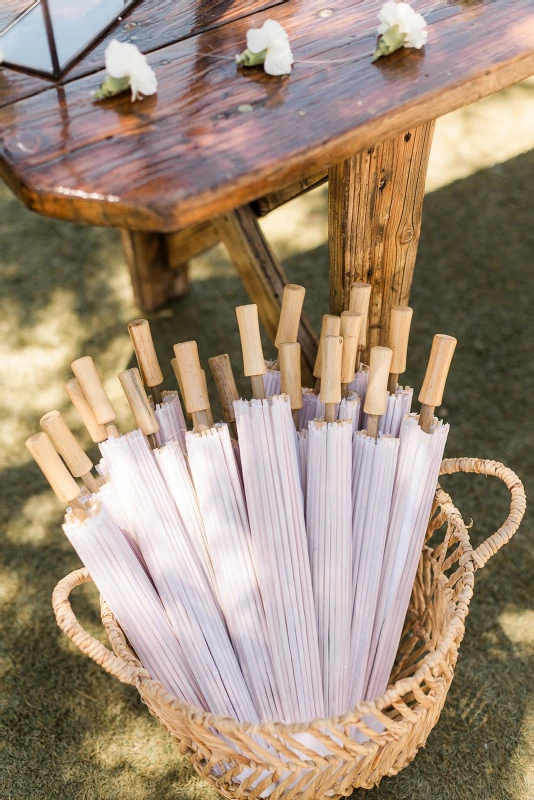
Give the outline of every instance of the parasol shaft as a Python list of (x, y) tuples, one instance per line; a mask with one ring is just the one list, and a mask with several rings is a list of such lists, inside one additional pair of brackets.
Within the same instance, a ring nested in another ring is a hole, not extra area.
[(388, 380), (387, 390), (389, 394), (395, 394), (398, 384), (399, 377), (399, 373), (390, 372)]
[(203, 410), (196, 412), (192, 412), (193, 423), (195, 431), (199, 433), (210, 428), (210, 417), (207, 410)]
[(433, 425), (434, 418), (435, 406), (431, 406), (422, 404), (419, 416), (419, 424), (422, 430), (428, 434), (431, 430)]
[(235, 418), (234, 401), (238, 400), (239, 396), (235, 382), (230, 360), (227, 353), (207, 359), (213, 376), (222, 407), (225, 420), (230, 427), (234, 439), (237, 438), (237, 430), (235, 422)]
[(434, 409), (440, 406), (442, 402), (444, 389), (453, 355), (457, 342), (456, 338), (443, 334), (436, 334), (433, 339), (431, 351), (425, 376), (419, 396), (419, 400), (422, 405), (419, 421), (420, 426), (424, 432), (429, 432), (433, 423)]
[(367, 436), (376, 438), (378, 436), (379, 428), (380, 415), (369, 414), (368, 417), (366, 429)]

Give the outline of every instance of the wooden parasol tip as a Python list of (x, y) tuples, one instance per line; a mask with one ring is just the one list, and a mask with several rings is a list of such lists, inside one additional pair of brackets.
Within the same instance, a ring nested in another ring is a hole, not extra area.
[(336, 404), (341, 403), (341, 379), (343, 340), (341, 336), (326, 335), (323, 340), (321, 388), (320, 389), (320, 401), (325, 404), (325, 422), (331, 422), (335, 421), (336, 415)]
[(422, 387), (418, 398), (422, 405), (419, 422), (422, 429), (428, 432), (431, 426), (435, 408), (441, 405), (445, 386), (457, 342), (456, 338), (443, 334), (436, 334), (433, 339), (432, 347), (426, 372)]
[[(151, 437), (160, 430), (159, 423), (149, 402), (142, 382), (140, 373), (137, 368), (132, 368), (119, 373), (118, 377), (131, 409), (135, 422), (137, 428), (140, 429), (145, 436)], [(151, 446), (157, 446), (157, 441), (154, 437), (150, 441)]]
[(54, 410), (44, 415), (39, 423), (52, 442), (56, 451), (61, 457), (74, 477), (82, 479), (89, 490), (94, 493), (99, 491), (99, 487), (91, 472), (93, 464), (74, 436), (58, 410)]
[(209, 398), (206, 387), (205, 376), (203, 376), (198, 353), (197, 344), (194, 340), (175, 344), (174, 349), (179, 376), (182, 383), (184, 399), (187, 411), (192, 416), (195, 430), (210, 428), (210, 418), (211, 412)]
[(153, 342), (150, 326), (148, 320), (144, 319), (138, 319), (129, 323), (128, 329), (134, 348), (140, 371), (144, 385), (151, 388), (154, 404), (162, 403), (162, 398), (160, 386), (163, 382), (163, 377)]
[(264, 359), (260, 333), (258, 313), (256, 303), (236, 307), (236, 313), (240, 335), (243, 358), (243, 367), (245, 376), (250, 377), (253, 395), (257, 399), (265, 399), (265, 393), (263, 381), (263, 376), (267, 370)]
[(115, 425), (116, 414), (106, 393), (96, 370), (93, 360), (89, 355), (78, 359), (71, 363), (71, 367), (82, 389), (84, 395), (89, 405), (98, 424), (104, 426), (109, 436), (118, 437), (119, 434)]
[(407, 353), (410, 329), (413, 314), (413, 310), (409, 307), (394, 306), (391, 308), (388, 344), (393, 354), (390, 369), (390, 376), (388, 384), (388, 390), (391, 394), (395, 393), (397, 387), (399, 375), (406, 371)]
[(364, 413), (368, 414), (367, 434), (375, 437), (378, 433), (378, 424), (379, 418), (386, 412), (388, 394), (387, 390), (387, 386), (392, 356), (392, 351), (389, 347), (376, 346), (371, 349), (370, 354), (369, 374), (367, 391), (364, 406)]
[(306, 291), (304, 287), (296, 284), (286, 284), (284, 287), (280, 317), (275, 342), (275, 347), (279, 348), (281, 343), (292, 343), (297, 341), (301, 314)]
[(103, 425), (99, 425), (85, 396), (77, 378), (73, 378), (64, 385), (66, 393), (76, 409), (88, 431), (91, 438), (96, 444), (106, 440), (108, 436), (106, 429)]
[(78, 485), (65, 466), (46, 433), (40, 432), (26, 439), (25, 445), (40, 468), (55, 494), (57, 498), (62, 504), (74, 503), (79, 495), (80, 490)]

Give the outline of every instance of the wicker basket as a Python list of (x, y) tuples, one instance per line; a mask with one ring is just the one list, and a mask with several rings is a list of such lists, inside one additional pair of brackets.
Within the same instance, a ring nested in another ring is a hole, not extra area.
[[(475, 550), (471, 545), (468, 530), (449, 496), (438, 486), (424, 550), (422, 554), (394, 670), (388, 690), (373, 702), (362, 703), (343, 716), (298, 724), (273, 723), (258, 725), (241, 724), (232, 719), (208, 714), (170, 696), (160, 683), (151, 679), (127, 643), (124, 634), (103, 599), (101, 616), (114, 652), (113, 654), (80, 626), (68, 601), (71, 589), (91, 579), (85, 569), (73, 572), (58, 583), (52, 599), (58, 625), (84, 653), (121, 681), (136, 686), (144, 702), (179, 744), (180, 752), (188, 757), (198, 774), (229, 798), (269, 796), (273, 800), (283, 798), (336, 798), (350, 794), (355, 787), (371, 788), (384, 776), (395, 775), (412, 760), (439, 718), (453, 675), (474, 584), (474, 572), (515, 534), (524, 513), (526, 502), (522, 483), (513, 472), (497, 462), (473, 459), (449, 459), (442, 462), (441, 473), (470, 472), (500, 477), (512, 494), (510, 514), (502, 527)], [(329, 754), (319, 755), (305, 743), (319, 742)], [(381, 733), (368, 726), (369, 713), (381, 724)]]

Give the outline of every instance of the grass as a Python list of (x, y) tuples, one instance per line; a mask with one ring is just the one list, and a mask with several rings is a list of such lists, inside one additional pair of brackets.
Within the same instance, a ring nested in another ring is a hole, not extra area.
[[(6, 190), (0, 190), (2, 399), (2, 501), (0, 511), (3, 533), (0, 593), (3, 634), (0, 797), (9, 800), (157, 800), (214, 798), (217, 794), (198, 779), (132, 689), (121, 685), (83, 656), (57, 631), (49, 599), (56, 580), (80, 564), (60, 530), (61, 512), (23, 445), (45, 411), (59, 407), (92, 456), (97, 457), (63, 391), (71, 360), (85, 353), (94, 356), (124, 427), (132, 424), (115, 374), (133, 362), (126, 323), (139, 313), (132, 301), (128, 278), (115, 232), (53, 222), (28, 214)], [(534, 289), (531, 273), (534, 250), (534, 152), (519, 153), (533, 146), (534, 87), (529, 82), (440, 121), (432, 158), (412, 303), (415, 311), (407, 380), (419, 387), (433, 332), (442, 330), (459, 338), (442, 411), (452, 425), (447, 454), (489, 457), (505, 462), (523, 477), (528, 491), (534, 480), (532, 427), (534, 387), (532, 366)], [(479, 573), (456, 674), (441, 720), (412, 765), (370, 792), (355, 791), (354, 800), (527, 800), (534, 796), (534, 708), (532, 682), (534, 664), (533, 523), (528, 515), (515, 539)], [(151, 316), (155, 342), (171, 386), (170, 351), (174, 341), (197, 336), (202, 359), (227, 348), (237, 368), (239, 361), (234, 306), (246, 300), (243, 288), (220, 247), (194, 263), (190, 296)], [(326, 194), (322, 189), (272, 215), (265, 224), (291, 280), (307, 285), (306, 311), (316, 326), (327, 304)], [(473, 536), (477, 543), (497, 528), (507, 513), (507, 493), (493, 480), (458, 475), (442, 481), (467, 519), (474, 518)], [(97, 593), (86, 586), (75, 596), (75, 612), (92, 633), (100, 631)]]

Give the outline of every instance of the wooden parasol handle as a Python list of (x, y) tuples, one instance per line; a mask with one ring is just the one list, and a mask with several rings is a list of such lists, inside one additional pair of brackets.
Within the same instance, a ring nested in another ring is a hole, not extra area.
[(69, 599), (70, 592), (75, 588), (91, 580), (88, 570), (84, 568), (72, 572), (59, 581), (54, 590), (52, 597), (52, 605), (58, 626), (74, 643), (82, 653), (88, 656), (106, 671), (123, 683), (135, 686), (140, 677), (149, 677), (148, 672), (142, 668), (128, 663), (113, 653), (83, 628), (77, 619), (72, 609)]
[(458, 472), (482, 474), (496, 477), (503, 481), (511, 493), (511, 502), (509, 515), (501, 527), (474, 550), (472, 555), (477, 568), (482, 568), (493, 555), (505, 544), (509, 541), (516, 532), (524, 515), (526, 508), (526, 496), (522, 482), (515, 473), (500, 462), (473, 458), (466, 458), (454, 459), (443, 459), (441, 466), (440, 474), (452, 474)]

